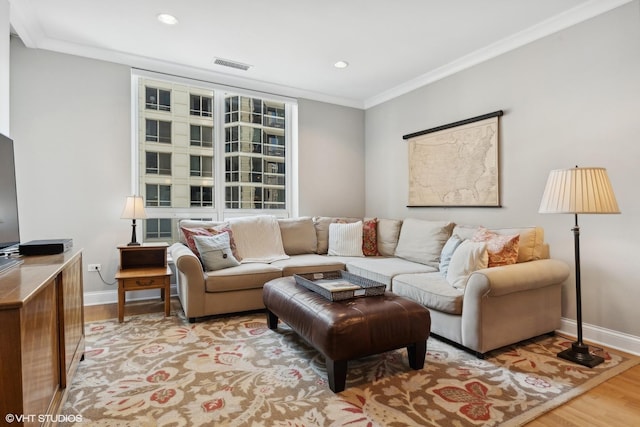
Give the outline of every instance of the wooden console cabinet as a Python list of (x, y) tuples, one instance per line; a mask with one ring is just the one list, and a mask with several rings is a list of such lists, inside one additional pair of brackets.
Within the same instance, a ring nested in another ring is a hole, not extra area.
[(0, 416), (3, 422), (7, 414), (22, 416), (22, 422), (17, 419), (10, 425), (36, 426), (49, 423), (59, 411), (66, 397), (66, 387), (70, 384), (78, 364), (84, 353), (84, 329), (82, 255), (81, 250), (72, 250), (56, 255), (22, 257), (23, 263), (0, 274), (0, 374)]

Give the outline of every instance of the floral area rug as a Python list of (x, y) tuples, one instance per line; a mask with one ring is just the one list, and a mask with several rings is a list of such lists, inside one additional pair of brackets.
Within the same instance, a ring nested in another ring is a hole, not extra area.
[(544, 337), (492, 352), (484, 361), (432, 337), (428, 340), (426, 361), (423, 370), (414, 371), (408, 365), (406, 348), (348, 362), (347, 390), (335, 395), (328, 387), (324, 358), (281, 322), (277, 331), (268, 330), (264, 313), (250, 313), (189, 324), (180, 314), (165, 319), (162, 313), (129, 317), (121, 325), (115, 320), (87, 324), (85, 360), (81, 362), (71, 386), (62, 414), (71, 420), (82, 420), (75, 425), (108, 426), (411, 426), (508, 426), (521, 425), (638, 363), (637, 358), (630, 359), (613, 353), (604, 353), (605, 362), (592, 370), (558, 359), (555, 354), (571, 344), (562, 337)]

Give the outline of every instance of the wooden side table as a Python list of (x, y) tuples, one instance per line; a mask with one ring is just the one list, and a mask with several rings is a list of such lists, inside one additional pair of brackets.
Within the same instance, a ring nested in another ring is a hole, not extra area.
[(124, 319), (125, 293), (131, 291), (154, 289), (160, 289), (162, 298), (165, 304), (165, 316), (170, 316), (170, 278), (172, 271), (167, 265), (167, 252), (168, 244), (145, 244), (138, 246), (128, 246), (124, 245), (118, 246), (120, 253), (120, 268), (115, 277), (118, 281), (118, 319), (121, 324)]

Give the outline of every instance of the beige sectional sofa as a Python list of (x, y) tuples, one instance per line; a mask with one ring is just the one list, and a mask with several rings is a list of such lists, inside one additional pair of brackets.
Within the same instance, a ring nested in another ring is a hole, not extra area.
[[(444, 221), (431, 221), (409, 218), (404, 220), (388, 219), (367, 219), (363, 225), (358, 218), (308, 217), (277, 220), (273, 217), (263, 216), (231, 219), (225, 222), (182, 220), (179, 225), (186, 234), (230, 231), (234, 244), (233, 255), (241, 260), (238, 265), (207, 272), (202, 260), (186, 245), (194, 243), (185, 239), (169, 248), (177, 270), (178, 295), (186, 315), (192, 322), (201, 317), (263, 308), (262, 286), (271, 279), (296, 274), (345, 269), (353, 273), (384, 283), (388, 290), (421, 303), (431, 311), (431, 333), (461, 345), (480, 355), (497, 348), (556, 330), (560, 327), (561, 286), (570, 274), (566, 263), (550, 258), (541, 227), (495, 229), (488, 232), (499, 241), (510, 240), (512, 264), (487, 267), (494, 240), (476, 242), (479, 228), (475, 226), (463, 226)], [(366, 242), (367, 250), (360, 252), (346, 244), (359, 239)], [(358, 230), (366, 229), (360, 236), (348, 234)], [(493, 257), (495, 262), (502, 263), (502, 259)]]

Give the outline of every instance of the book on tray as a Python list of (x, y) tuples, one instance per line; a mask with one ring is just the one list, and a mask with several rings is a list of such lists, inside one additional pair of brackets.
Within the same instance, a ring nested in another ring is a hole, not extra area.
[(319, 286), (331, 292), (338, 292), (356, 290), (361, 289), (361, 286), (350, 282), (346, 280), (329, 280), (325, 281), (321, 280), (314, 283)]

